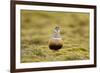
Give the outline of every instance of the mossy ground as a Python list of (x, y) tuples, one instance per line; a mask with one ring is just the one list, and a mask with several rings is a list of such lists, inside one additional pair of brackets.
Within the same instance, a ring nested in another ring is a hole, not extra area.
[[(37, 62), (54, 61), (59, 61), (76, 60), (82, 60), (89, 59), (89, 14), (87, 13), (81, 13), (63, 12), (54, 12), (44, 11), (26, 10), (21, 10), (21, 62)], [(48, 41), (52, 35), (53, 31), (53, 29), (57, 26), (59, 26), (61, 30), (61, 35), (64, 43), (62, 48), (60, 50), (56, 51), (50, 50), (48, 46)]]

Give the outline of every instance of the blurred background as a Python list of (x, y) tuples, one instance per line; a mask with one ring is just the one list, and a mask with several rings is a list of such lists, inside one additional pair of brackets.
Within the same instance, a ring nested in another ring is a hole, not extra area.
[[(55, 12), (45, 11), (27, 10), (21, 10), (21, 62), (25, 63), (28, 62), (37, 62), (60, 61), (83, 60), (89, 59), (89, 13), (84, 13), (66, 12)], [(48, 45), (48, 41), (51, 37), (53, 33), (53, 31), (56, 26), (59, 26), (61, 31), (61, 36), (64, 42), (62, 49), (59, 49), (61, 50), (55, 52), (49, 49)]]

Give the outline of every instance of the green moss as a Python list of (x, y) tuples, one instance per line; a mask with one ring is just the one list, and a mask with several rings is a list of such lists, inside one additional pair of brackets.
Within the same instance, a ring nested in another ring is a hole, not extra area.
[[(45, 11), (25, 10), (21, 10), (21, 62), (25, 63), (28, 62), (38, 62), (55, 61), (61, 61), (78, 60), (82, 60), (89, 59), (89, 14), (87, 13), (82, 13), (60, 12), (51, 12)], [(64, 43), (62, 49), (61, 49), (58, 51), (54, 51), (49, 49), (48, 44), (48, 42), (51, 36), (52, 36), (53, 30), (57, 25), (60, 26), (61, 30), (61, 35)]]

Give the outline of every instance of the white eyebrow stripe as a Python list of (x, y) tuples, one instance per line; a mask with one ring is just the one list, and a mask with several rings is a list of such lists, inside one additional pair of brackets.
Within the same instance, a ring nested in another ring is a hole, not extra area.
[(54, 38), (54, 37), (51, 39), (56, 39), (61, 40), (63, 38)]

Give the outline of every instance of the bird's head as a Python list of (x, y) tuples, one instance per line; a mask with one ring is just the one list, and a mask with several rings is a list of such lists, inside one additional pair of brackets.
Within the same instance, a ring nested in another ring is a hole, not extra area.
[(59, 33), (60, 31), (60, 27), (58, 26), (56, 26), (54, 31)]

